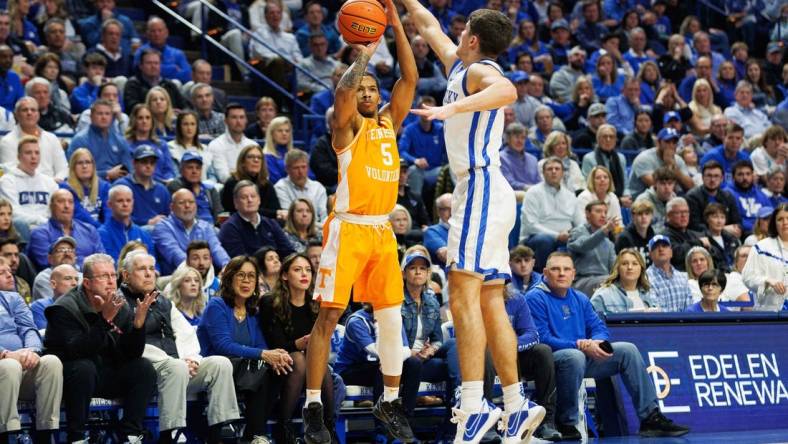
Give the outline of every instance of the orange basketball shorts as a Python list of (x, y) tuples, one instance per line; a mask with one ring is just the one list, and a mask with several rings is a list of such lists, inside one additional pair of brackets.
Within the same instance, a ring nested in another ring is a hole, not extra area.
[(371, 303), (374, 309), (381, 309), (401, 304), (404, 298), (403, 280), (398, 260), (396, 237), (386, 216), (361, 216), (332, 214), (326, 221), (323, 228), (324, 247), (317, 273), (315, 288), (315, 298), (320, 301), (322, 307), (344, 308), (348, 305), (352, 288), (354, 301)]

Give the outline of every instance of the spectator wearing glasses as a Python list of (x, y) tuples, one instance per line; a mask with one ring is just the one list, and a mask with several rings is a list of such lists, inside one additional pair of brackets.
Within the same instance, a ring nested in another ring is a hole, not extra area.
[(719, 301), (723, 288), (725, 288), (727, 281), (724, 273), (720, 270), (716, 269), (712, 269), (702, 273), (698, 279), (698, 282), (702, 296), (700, 301), (688, 307), (685, 311), (694, 313), (713, 312), (726, 312), (730, 311), (726, 307), (719, 305)]
[[(67, 441), (72, 442), (84, 441), (90, 403), (92, 397), (121, 398), (124, 414), (117, 427), (118, 433), (132, 444), (142, 444), (144, 430), (143, 421), (156, 381), (156, 373), (151, 363), (142, 356), (145, 343), (144, 323), (149, 308), (154, 299), (151, 294), (138, 304), (136, 312), (132, 311), (121, 295), (116, 293), (117, 276), (112, 258), (103, 254), (95, 254), (86, 258), (83, 265), (84, 276), (82, 284), (61, 297), (45, 310), (48, 323), (44, 344), (49, 352), (60, 358), (63, 363), (63, 399), (67, 422)], [(131, 325), (122, 331), (118, 325)]]
[[(49, 249), (49, 253), (47, 257), (49, 267), (40, 271), (36, 276), (33, 286), (33, 300), (44, 299), (54, 297), (53, 288), (50, 284), (52, 271), (57, 267), (61, 265), (71, 265), (73, 268), (76, 264), (76, 250), (77, 242), (73, 237), (67, 236), (63, 236), (52, 243)], [(82, 272), (78, 273), (80, 282), (82, 278)]]

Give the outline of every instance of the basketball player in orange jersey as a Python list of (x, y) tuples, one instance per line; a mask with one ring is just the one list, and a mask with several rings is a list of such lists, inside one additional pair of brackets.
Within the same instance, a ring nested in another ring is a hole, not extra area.
[(360, 51), (357, 59), (342, 77), (336, 88), (332, 134), (332, 144), (338, 159), (339, 177), (334, 210), (325, 223), (323, 230), (324, 248), (318, 269), (314, 291), (321, 307), (310, 337), (306, 354), (307, 364), (306, 399), (303, 412), (305, 441), (309, 444), (331, 444), (331, 436), (324, 423), (320, 390), (330, 349), (330, 338), (349, 301), (352, 287), (355, 300), (371, 303), (378, 328), (377, 343), (369, 345), (368, 353), (379, 357), (385, 390), (373, 408), (373, 413), (394, 437), (404, 442), (412, 442), (414, 437), (403, 410), (399, 392), (403, 355), (401, 305), (404, 298), (401, 272), (398, 261), (396, 238), (387, 219), (397, 200), (400, 163), (396, 135), (412, 104), (418, 79), (416, 63), (397, 11), (391, 0), (382, 0), (388, 22), (393, 27), (401, 76), (393, 87), (390, 103), (378, 109), (381, 101), (378, 80), (365, 70), (380, 41), (355, 47)]

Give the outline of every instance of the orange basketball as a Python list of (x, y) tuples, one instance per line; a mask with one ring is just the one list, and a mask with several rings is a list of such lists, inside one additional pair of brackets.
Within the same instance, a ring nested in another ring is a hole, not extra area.
[(349, 0), (341, 7), (338, 17), (338, 28), (345, 41), (350, 44), (364, 44), (378, 40), (384, 32), (387, 25), (387, 20), (384, 8), (378, 0)]

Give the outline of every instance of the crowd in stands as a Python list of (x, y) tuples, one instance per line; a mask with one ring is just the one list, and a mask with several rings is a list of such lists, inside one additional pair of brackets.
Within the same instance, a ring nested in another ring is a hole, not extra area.
[[(50, 442), (64, 406), (68, 442), (85, 442), (90, 398), (123, 398), (124, 414), (116, 432), (130, 443), (142, 442), (144, 409), (158, 393), (160, 442), (166, 443), (187, 424), (187, 397), (207, 391), (207, 425), (199, 439), (219, 443), (233, 423), (243, 424), (243, 439), (254, 444), (268, 443), (267, 420), (275, 419), (277, 440), (295, 443), (299, 400), (305, 384), (305, 352), (319, 304), (311, 297), (321, 251), (322, 231), (337, 185), (337, 156), (331, 144), (333, 90), (357, 53), (340, 39), (334, 22), (341, 1), (229, 0), (212, 3), (252, 31), (251, 38), (233, 25), (220, 24), (195, 1), (168, 2), (194, 23), (206, 26), (229, 50), (287, 90), (295, 90), (316, 118), (308, 135), (295, 134), (302, 125), (291, 101), (232, 59), (188, 60), (184, 49), (172, 45), (171, 32), (188, 42), (190, 33), (155, 15), (136, 25), (112, 0), (9, 0), (0, 14), (0, 303), (0, 438), (21, 430), (16, 400), (35, 400), (35, 442)], [(501, 9), (516, 25), (511, 47), (496, 61), (517, 90), (517, 101), (502, 110), (506, 122), (500, 168), (517, 194), (518, 224), (512, 234), (506, 307), (517, 335), (521, 375), (536, 382), (535, 400), (548, 410), (539, 436), (554, 440), (575, 438), (581, 379), (623, 373), (645, 431), (667, 420), (656, 410), (654, 388), (636, 348), (624, 342), (600, 349), (609, 336), (603, 319), (618, 312), (788, 311), (788, 4), (779, 0), (429, 0), (424, 2), (456, 43), (473, 9)], [(389, 217), (397, 238), (403, 274), (403, 406), (410, 415), (418, 405), (450, 404), (460, 382), (455, 343), (440, 327), (448, 320), (447, 245), (455, 178), (448, 168), (442, 123), (408, 115), (399, 135), (400, 165), (398, 205)], [(347, 385), (364, 385), (382, 391), (371, 306), (351, 306), (343, 319), (344, 333), (322, 387), (327, 424), (338, 415)], [(403, 10), (402, 19), (420, 72), (415, 107), (441, 105), (447, 73)], [(400, 75), (392, 40), (380, 45), (368, 68), (379, 79), (383, 98)], [(256, 106), (247, 110), (212, 81), (221, 63), (253, 88)], [(417, 393), (422, 381), (448, 383), (444, 400)], [(573, 315), (561, 317), (562, 303)]]

